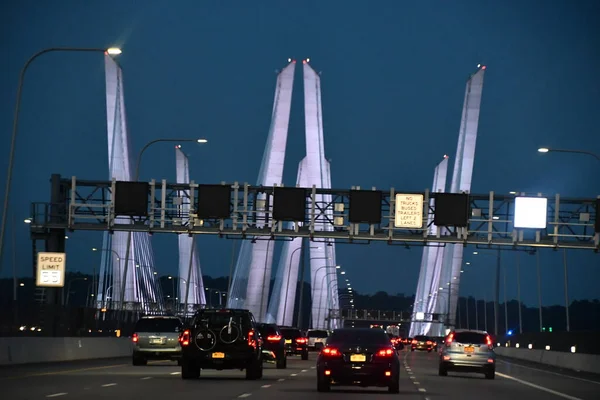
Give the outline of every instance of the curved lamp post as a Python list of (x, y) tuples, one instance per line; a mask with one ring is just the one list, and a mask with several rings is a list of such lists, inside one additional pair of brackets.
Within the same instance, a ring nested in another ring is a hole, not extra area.
[(599, 161), (600, 161), (600, 155), (596, 154), (592, 152), (582, 150), (560, 149), (555, 149), (543, 147), (539, 148), (538, 147), (538, 152), (543, 153), (555, 152), (568, 153), (583, 154), (591, 156), (595, 158)]
[(22, 68), (20, 73), (14, 115), (13, 120), (13, 124), (6, 180), (2, 216), (2, 220), (0, 228), (0, 272), (2, 268), (4, 236), (6, 227), (8, 206), (10, 194), (16, 142), (18, 131), (19, 116), (23, 85), (26, 72), (33, 61), (44, 54), (54, 52), (97, 52), (115, 56), (122, 53), (121, 49), (115, 47), (109, 48), (90, 48), (68, 47), (54, 47), (41, 50), (31, 56), (26, 62)]

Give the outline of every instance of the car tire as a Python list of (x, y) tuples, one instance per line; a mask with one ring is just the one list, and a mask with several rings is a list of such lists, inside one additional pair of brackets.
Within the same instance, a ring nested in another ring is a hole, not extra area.
[(485, 373), (485, 378), (488, 379), (492, 380), (495, 379), (495, 369), (490, 369), (492, 370), (487, 370)]
[(397, 376), (391, 380), (388, 386), (388, 392), (394, 394), (398, 394), (400, 391), (400, 377), (398, 373)]
[(446, 376), (448, 375), (448, 371), (447, 368), (442, 365), (439, 366), (438, 375), (441, 376)]
[(189, 360), (181, 359), (181, 375), (182, 379), (186, 380), (191, 379), (199, 379), (200, 377), (201, 370), (200, 366), (196, 365), (193, 361)]
[(132, 365), (135, 366), (143, 366), (147, 365), (147, 360), (142, 357), (133, 355), (135, 356), (132, 356)]
[(427, 350), (429, 354), (430, 353), (432, 352), (432, 349), (429, 349)]
[(309, 354), (308, 350), (304, 351), (303, 351), (301, 355), (301, 360), (305, 361), (309, 359)]
[(328, 392), (331, 390), (331, 386), (330, 382), (325, 380), (325, 379), (318, 377), (317, 380), (317, 391), (320, 392)]
[(416, 350), (413, 348), (411, 348), (411, 352), (414, 352)]
[(182, 366), (182, 360), (180, 359), (177, 360), (177, 365), (180, 366)]
[(260, 358), (256, 358), (251, 361), (251, 362), (246, 369), (246, 379), (249, 380), (257, 380), (262, 378), (263, 374), (263, 363), (261, 359)]
[(287, 367), (287, 358), (285, 354), (286, 353), (282, 353), (280, 357), (277, 359), (276, 364), (276, 368), (279, 369), (286, 369)]

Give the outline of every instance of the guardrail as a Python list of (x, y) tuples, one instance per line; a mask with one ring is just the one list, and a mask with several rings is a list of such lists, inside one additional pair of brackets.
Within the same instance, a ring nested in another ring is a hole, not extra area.
[(497, 347), (495, 350), (496, 354), (507, 357), (556, 367), (578, 371), (600, 374), (600, 355), (586, 354), (574, 352), (563, 352), (548, 350), (508, 347)]

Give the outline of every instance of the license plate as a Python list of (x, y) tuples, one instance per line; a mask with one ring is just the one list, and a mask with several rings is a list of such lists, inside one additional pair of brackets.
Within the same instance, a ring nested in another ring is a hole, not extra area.
[(470, 346), (466, 347), (465, 348), (465, 353), (474, 353), (474, 347)]
[(224, 359), (225, 357), (225, 353), (220, 352), (216, 352), (212, 354), (212, 358), (215, 359)]
[(285, 344), (291, 344), (292, 342), (292, 340), (290, 339), (286, 339), (285, 342)]
[(350, 357), (350, 361), (353, 362), (365, 362), (366, 360), (366, 356), (363, 354), (352, 354)]
[(162, 339), (150, 339), (150, 344), (161, 344), (163, 343)]

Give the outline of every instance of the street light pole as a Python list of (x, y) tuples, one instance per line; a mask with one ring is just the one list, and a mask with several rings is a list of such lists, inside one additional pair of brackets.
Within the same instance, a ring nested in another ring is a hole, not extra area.
[(591, 156), (595, 158), (599, 161), (600, 161), (600, 155), (588, 151), (582, 150), (560, 149), (554, 149), (542, 147), (538, 149), (538, 152), (543, 153), (555, 152), (566, 153), (583, 154)]
[(0, 273), (2, 269), (4, 239), (8, 214), (8, 208), (12, 179), (16, 142), (18, 132), (19, 116), (23, 85), (26, 72), (33, 61), (44, 54), (52, 52), (101, 52), (106, 54), (115, 55), (121, 54), (121, 50), (117, 48), (90, 48), (68, 47), (54, 47), (41, 50), (31, 56), (22, 67), (19, 78), (13, 121), (11, 141), (8, 164), (6, 181), (4, 195), (4, 199), (2, 215), (2, 220), (0, 228)]

